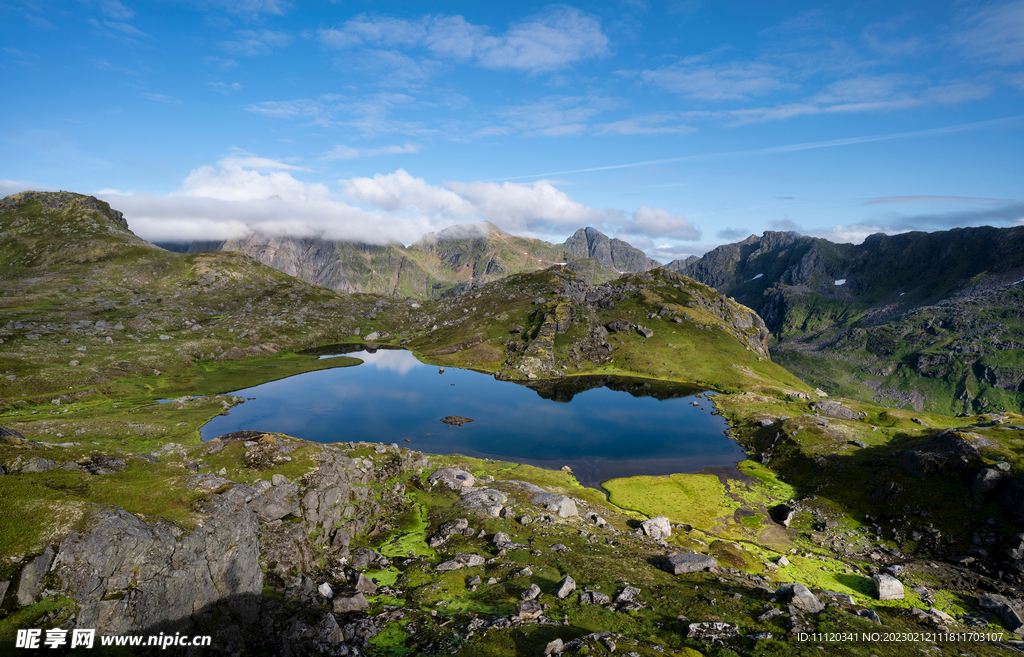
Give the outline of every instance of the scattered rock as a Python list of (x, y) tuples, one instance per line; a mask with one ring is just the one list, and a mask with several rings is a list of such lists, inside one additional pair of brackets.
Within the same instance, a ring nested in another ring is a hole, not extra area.
[(717, 561), (712, 557), (707, 555), (687, 553), (670, 553), (667, 557), (663, 565), (663, 569), (672, 574), (677, 575), (702, 571), (717, 567)]
[(776, 590), (775, 595), (786, 600), (793, 606), (804, 611), (811, 613), (818, 613), (826, 607), (818, 599), (805, 585), (797, 583), (785, 585)]
[(21, 469), (21, 473), (31, 473), (44, 472), (58, 467), (58, 464), (52, 460), (39, 457), (32, 457)]
[(369, 595), (375, 594), (378, 589), (377, 584), (362, 573), (359, 573), (355, 587), (355, 590), (361, 593)]
[(491, 517), (499, 517), (501, 511), (508, 498), (504, 492), (493, 489), (483, 489), (485, 490), (471, 492), (467, 494), (458, 502), (456, 506), (473, 511), (481, 512)]
[(879, 600), (892, 600), (904, 598), (904, 589), (902, 583), (893, 576), (885, 574), (877, 574), (872, 577), (874, 585), (874, 591)]
[(657, 540), (663, 540), (671, 537), (671, 521), (666, 517), (662, 516), (658, 516), (649, 519), (641, 523), (641, 528), (646, 535)]
[(605, 605), (611, 602), (610, 596), (600, 592), (587, 589), (580, 595), (580, 604), (588, 604)]
[(364, 611), (369, 608), (369, 604), (362, 592), (354, 591), (341, 591), (333, 599), (332, 606), (334, 613), (347, 613), (351, 612)]
[(473, 422), (474, 420), (469, 418), (458, 416), (453, 415), (449, 415), (441, 419), (442, 422), (447, 424), (450, 426), (460, 426), (463, 424)]
[(485, 559), (478, 555), (459, 553), (452, 559), (447, 560), (438, 565), (435, 569), (438, 572), (444, 572), (451, 571), (467, 567), (473, 567), (485, 564)]
[(427, 480), (427, 484), (432, 487), (440, 483), (453, 490), (458, 491), (472, 487), (475, 483), (475, 478), (469, 473), (464, 470), (455, 468), (440, 468), (430, 475)]
[(521, 598), (524, 600), (533, 600), (541, 595), (541, 589), (535, 584), (531, 584), (528, 589), (521, 594)]
[(559, 599), (564, 599), (576, 589), (576, 582), (571, 576), (567, 575), (556, 585), (555, 594)]
[(924, 479), (933, 475), (953, 473), (978, 467), (983, 463), (979, 447), (997, 446), (995, 442), (977, 434), (949, 429), (935, 435), (926, 443), (904, 453), (898, 463), (901, 468), (918, 479)]
[(531, 498), (531, 502), (537, 505), (544, 506), (547, 510), (555, 513), (561, 518), (566, 518), (578, 515), (577, 507), (572, 499), (567, 496), (555, 493), (544, 492), (535, 495)]
[(698, 622), (689, 624), (687, 634), (687, 638), (710, 643), (720, 643), (738, 637), (740, 633), (738, 627), (732, 624), (721, 622)]
[(769, 513), (773, 521), (786, 527), (790, 527), (791, 522), (795, 514), (795, 509), (789, 505), (783, 504), (779, 504), (769, 509)]
[(468, 520), (464, 518), (460, 518), (445, 522), (441, 525), (436, 533), (429, 537), (428, 544), (430, 548), (436, 548), (441, 546), (453, 536), (461, 534), (468, 528)]
[(325, 582), (320, 584), (317, 590), (323, 597), (330, 599), (334, 597), (333, 590), (329, 583)]
[(359, 570), (372, 566), (376, 569), (383, 569), (388, 567), (389, 563), (387, 558), (371, 548), (361, 547), (352, 551), (349, 558), (349, 562), (352, 567)]
[(811, 409), (822, 415), (838, 419), (851, 420), (862, 420), (866, 418), (867, 414), (863, 412), (857, 412), (833, 400), (821, 401), (811, 404)]
[(516, 607), (518, 617), (524, 619), (537, 619), (543, 612), (543, 606), (535, 600), (530, 599), (519, 602)]

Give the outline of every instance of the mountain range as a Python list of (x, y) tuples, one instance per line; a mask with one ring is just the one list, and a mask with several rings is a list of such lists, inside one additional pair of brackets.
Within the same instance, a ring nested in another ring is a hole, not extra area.
[(491, 223), (451, 226), (437, 233), (429, 233), (408, 247), (398, 243), (376, 245), (347, 241), (253, 234), (241, 239), (222, 241), (197, 241), (190, 244), (158, 244), (168, 250), (195, 253), (207, 251), (233, 251), (246, 254), (269, 266), (313, 284), (344, 293), (363, 292), (393, 297), (425, 299), (437, 298), (447, 291), (467, 289), (513, 274), (540, 270), (556, 265), (565, 265), (590, 282), (597, 283), (609, 281), (624, 273), (644, 272), (662, 265), (624, 241), (608, 237), (591, 226), (578, 230), (562, 244), (510, 235)]
[(882, 403), (943, 412), (966, 412), (1007, 405), (1020, 409), (1024, 394), (1024, 227), (1003, 228), (977, 227), (930, 233), (874, 234), (859, 245), (839, 244), (793, 232), (769, 232), (717, 248), (698, 258), (672, 261), (666, 267), (713, 287), (757, 311), (773, 334), (772, 357), (811, 383), (839, 393)]

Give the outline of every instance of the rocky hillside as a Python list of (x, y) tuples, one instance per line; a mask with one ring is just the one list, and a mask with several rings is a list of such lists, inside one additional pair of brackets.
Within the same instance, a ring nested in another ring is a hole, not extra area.
[[(219, 242), (195, 242), (186, 249), (189, 253), (217, 250), (244, 253), (269, 266), (317, 285), (341, 292), (368, 292), (392, 297), (437, 298), (450, 289), (462, 290), (512, 274), (540, 270), (559, 263), (567, 265), (592, 282), (604, 282), (625, 273), (646, 271), (661, 265), (624, 241), (610, 238), (593, 228), (580, 229), (562, 245), (510, 235), (492, 224), (454, 226), (437, 233), (430, 233), (408, 247), (396, 243), (382, 246), (312, 238), (268, 237), (253, 234), (244, 239)], [(172, 250), (182, 250), (180, 246), (167, 244)]]
[(793, 233), (772, 232), (715, 249), (702, 258), (671, 262), (668, 267), (711, 286), (758, 311), (777, 340), (772, 349), (777, 359), (817, 385), (845, 394), (906, 407), (951, 411), (1022, 408), (1024, 394), (1024, 228), (981, 227), (933, 233), (909, 233), (892, 236), (873, 234), (861, 245), (838, 244)]

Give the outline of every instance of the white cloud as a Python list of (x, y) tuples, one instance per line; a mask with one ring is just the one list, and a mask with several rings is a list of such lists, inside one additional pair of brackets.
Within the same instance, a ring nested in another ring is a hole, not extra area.
[(351, 147), (341, 144), (336, 145), (329, 151), (323, 154), (320, 159), (325, 160), (353, 159), (383, 155), (400, 154), (412, 154), (420, 152), (421, 148), (418, 144), (411, 143), (407, 143), (403, 145), (393, 145), (377, 148), (357, 148)]
[(843, 243), (860, 244), (870, 235), (877, 233), (883, 233), (889, 235), (899, 234), (907, 231), (874, 225), (860, 224), (853, 224), (845, 226), (836, 226), (827, 230), (806, 231), (806, 234), (815, 237), (823, 238), (835, 243)]
[(674, 215), (662, 209), (645, 206), (641, 206), (632, 214), (631, 232), (653, 237), (668, 237), (686, 240), (698, 240), (701, 235), (699, 230), (695, 227), (681, 214)]
[(547, 181), (542, 180), (531, 184), (475, 182), (477, 183), (447, 182), (445, 186), (471, 203), (478, 215), (510, 231), (542, 231), (570, 227), (579, 227), (589, 224), (604, 223), (619, 217), (622, 213), (612, 210), (600, 210), (588, 207), (574, 200), (566, 193), (556, 188)]
[(274, 48), (286, 46), (291, 40), (291, 36), (286, 33), (267, 30), (260, 32), (252, 30), (238, 30), (235, 34), (235, 40), (221, 42), (221, 46), (226, 50), (234, 54), (245, 56), (252, 56), (271, 53)]
[(445, 57), (457, 60), (473, 60), (484, 68), (526, 71), (536, 73), (563, 69), (582, 60), (609, 55), (609, 41), (602, 31), (599, 18), (570, 7), (555, 7), (511, 25), (502, 36), (490, 36), (488, 27), (471, 24), (461, 16), (427, 16), (414, 21), (385, 17), (359, 16), (336, 28), (322, 29), (317, 33), (321, 42), (331, 48), (346, 49), (370, 46), (383, 46), (387, 48), (424, 48), (437, 57)]
[[(265, 174), (251, 168), (245, 168), (246, 164), (266, 165), (274, 161), (261, 158), (243, 158), (239, 159), (225, 158), (217, 166), (205, 165), (191, 172), (183, 182), (181, 193), (186, 196), (197, 197), (227, 201), (247, 201), (272, 199), (293, 202), (330, 201), (330, 195), (327, 187), (321, 184), (309, 184), (301, 182), (285, 171), (275, 171)], [(295, 168), (278, 163), (277, 168)]]
[(353, 201), (392, 212), (396, 211), (413, 210), (419, 213), (457, 219), (472, 216), (475, 210), (472, 204), (451, 190), (438, 186), (430, 185), (422, 178), (415, 178), (403, 169), (399, 169), (393, 173), (384, 175), (378, 174), (372, 178), (358, 177), (339, 181), (345, 196)]

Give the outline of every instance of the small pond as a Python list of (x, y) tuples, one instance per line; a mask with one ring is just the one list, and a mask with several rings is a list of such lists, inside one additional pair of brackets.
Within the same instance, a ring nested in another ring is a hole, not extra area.
[[(310, 372), (232, 393), (252, 400), (231, 409), (230, 414), (216, 417), (200, 430), (204, 440), (242, 429), (284, 433), (316, 442), (362, 441), (392, 443), (429, 453), (451, 453), (531, 464), (552, 469), (570, 466), (581, 483), (592, 487), (614, 477), (692, 472), (711, 466), (730, 466), (745, 457), (740, 447), (724, 434), (729, 425), (713, 411), (708, 399), (694, 397), (701, 391), (637, 379), (610, 377), (575, 377), (565, 381), (527, 386), (498, 380), (478, 372), (426, 365), (404, 350), (374, 350), (347, 354), (363, 361), (362, 365)], [(474, 421), (451, 427), (440, 420), (448, 416), (461, 416)]]

